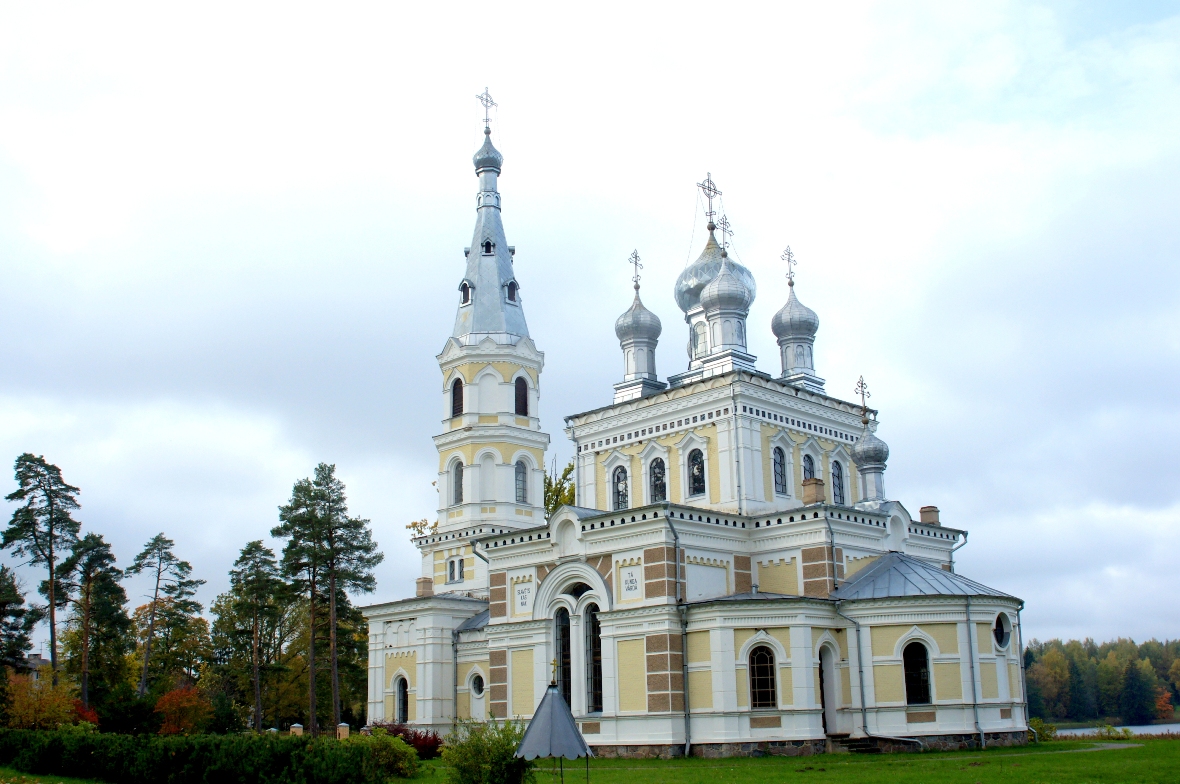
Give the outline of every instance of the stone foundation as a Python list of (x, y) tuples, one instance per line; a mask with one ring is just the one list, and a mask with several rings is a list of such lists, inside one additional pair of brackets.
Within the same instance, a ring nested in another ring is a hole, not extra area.
[[(915, 736), (925, 744), (925, 750), (948, 751), (980, 748), (979, 735), (975, 733), (965, 734), (955, 734)], [(1028, 745), (1028, 734), (1025, 730), (1011, 732), (985, 733), (986, 745), (990, 747), (997, 746), (1011, 746)], [(884, 753), (919, 751), (917, 744), (894, 741), (883, 738), (872, 737), (852, 739), (858, 744), (873, 744)]]
[[(692, 744), (690, 756), (706, 758), (784, 756), (808, 756), (822, 754), (828, 751), (828, 738), (821, 739)], [(591, 747), (596, 757), (611, 759), (670, 759), (683, 757), (684, 745), (653, 744), (649, 745), (600, 745)], [(979, 735), (974, 733), (919, 736), (927, 750), (943, 751), (979, 748)], [(859, 747), (874, 746), (883, 752), (891, 753), (919, 751), (917, 744), (873, 737), (851, 739)], [(987, 746), (1015, 746), (1028, 744), (1027, 731), (985, 733)]]

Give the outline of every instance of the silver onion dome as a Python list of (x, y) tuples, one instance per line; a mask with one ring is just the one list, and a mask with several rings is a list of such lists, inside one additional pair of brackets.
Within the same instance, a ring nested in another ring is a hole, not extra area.
[[(710, 223), (710, 233), (705, 247), (697, 260), (684, 269), (677, 279), (674, 290), (674, 294), (678, 307), (686, 313), (699, 304), (702, 290), (719, 273), (723, 259), (722, 250), (713, 233), (715, 227)], [(729, 264), (731, 273), (741, 281), (749, 291), (751, 303), (755, 297), (757, 289), (753, 275), (747, 268), (730, 259)]]
[(772, 331), (778, 339), (797, 337), (813, 338), (818, 330), (819, 322), (817, 314), (798, 300), (795, 294), (792, 282), (787, 303), (772, 318)]
[(883, 465), (887, 462), (889, 455), (889, 449), (886, 443), (869, 431), (866, 424), (860, 438), (853, 446), (851, 450), (853, 460), (858, 466)]
[(708, 314), (719, 310), (747, 312), (753, 301), (755, 293), (733, 272), (733, 263), (727, 258), (723, 258), (722, 264), (716, 276), (701, 290), (699, 302)]
[(639, 286), (635, 285), (635, 296), (632, 306), (617, 319), (615, 326), (616, 335), (621, 342), (631, 339), (640, 339), (657, 340), (662, 331), (662, 325), (658, 317), (643, 305), (639, 296)]
[(482, 146), (477, 152), (473, 158), (474, 167), (477, 172), (484, 169), (493, 169), (499, 172), (503, 162), (503, 156), (492, 144), (490, 140), (490, 128), (485, 127), (485, 140)]

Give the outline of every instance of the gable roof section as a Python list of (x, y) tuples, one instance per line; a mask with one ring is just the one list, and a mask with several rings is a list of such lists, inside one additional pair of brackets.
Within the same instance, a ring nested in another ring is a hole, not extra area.
[(957, 574), (951, 573), (920, 559), (897, 552), (890, 552), (863, 569), (853, 578), (839, 587), (831, 594), (831, 598), (838, 600), (857, 600), (933, 596), (987, 596), (1015, 598)]

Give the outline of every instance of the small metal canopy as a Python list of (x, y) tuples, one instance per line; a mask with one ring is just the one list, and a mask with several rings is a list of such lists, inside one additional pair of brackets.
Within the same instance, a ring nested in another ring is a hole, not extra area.
[[(515, 756), (527, 760), (548, 757), (574, 760), (585, 756), (587, 761), (587, 781), (589, 781), (589, 759), (593, 753), (580, 732), (569, 708), (555, 682), (551, 682), (544, 696), (529, 723)], [(564, 771), (561, 765), (562, 780), (564, 780)]]

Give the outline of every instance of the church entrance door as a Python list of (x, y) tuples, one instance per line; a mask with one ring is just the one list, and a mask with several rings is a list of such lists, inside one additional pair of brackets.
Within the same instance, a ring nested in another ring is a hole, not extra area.
[(820, 696), (820, 703), (822, 711), (822, 722), (825, 735), (832, 734), (836, 729), (837, 688), (834, 656), (832, 648), (825, 644), (820, 649)]

